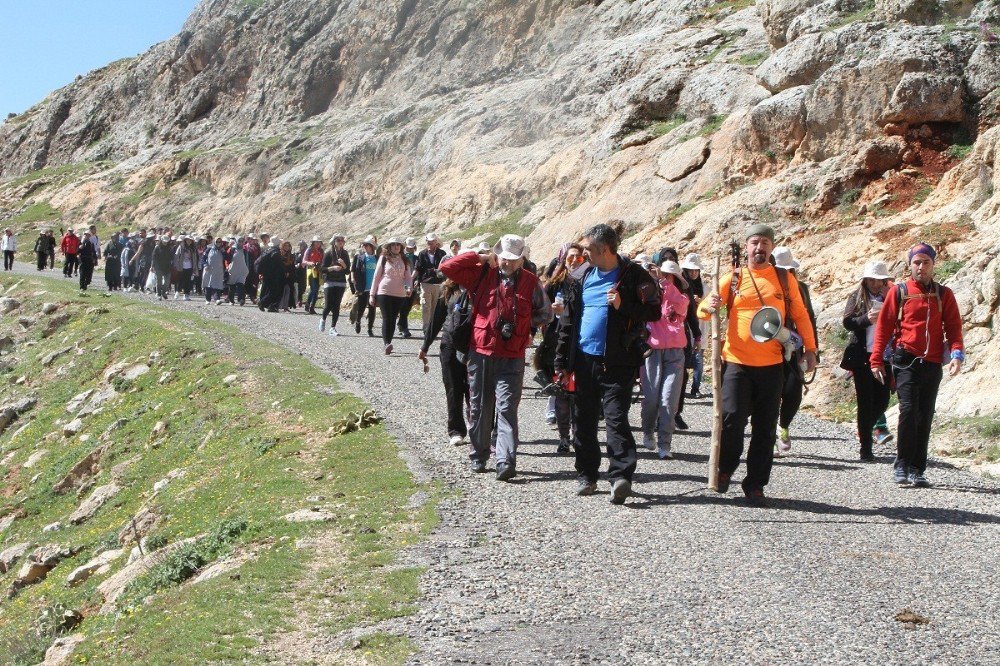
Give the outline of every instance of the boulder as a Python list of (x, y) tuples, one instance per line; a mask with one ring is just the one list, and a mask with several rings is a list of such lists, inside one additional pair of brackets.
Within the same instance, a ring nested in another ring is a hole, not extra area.
[(119, 395), (113, 386), (109, 386), (93, 394), (77, 413), (77, 417), (85, 417), (98, 411), (104, 404)]
[(161, 516), (153, 510), (149, 508), (143, 508), (119, 531), (118, 538), (119, 545), (123, 547), (136, 542), (136, 535), (141, 540), (148, 536), (156, 527), (160, 522)]
[(73, 524), (79, 524), (91, 518), (106, 502), (117, 494), (121, 489), (116, 483), (111, 483), (97, 488), (93, 492), (69, 517), (69, 522)]
[(670, 182), (675, 182), (681, 180), (702, 167), (710, 154), (710, 142), (708, 138), (702, 137), (695, 137), (664, 152), (658, 159), (656, 175), (661, 177)]
[(231, 385), (236, 382), (238, 378), (238, 374), (230, 374), (223, 378), (223, 384), (227, 386)]
[(22, 467), (29, 469), (33, 467), (48, 453), (48, 449), (41, 449), (32, 453), (27, 460), (23, 463)]
[(254, 553), (239, 553), (220, 560), (208, 566), (195, 576), (190, 584), (196, 584), (210, 580), (235, 570), (245, 563), (254, 559)]
[(32, 409), (37, 403), (37, 396), (27, 396), (15, 401), (4, 404), (0, 409), (0, 434), (6, 431), (10, 424), (16, 420), (22, 415)]
[(777, 49), (786, 45), (789, 41), (787, 34), (789, 27), (794, 19), (812, 6), (817, 4), (817, 0), (758, 0), (756, 7), (757, 11), (760, 16), (767, 35), (767, 39), (771, 46)]
[(51, 337), (56, 331), (70, 320), (70, 313), (64, 312), (55, 315), (49, 318), (42, 333), (42, 337), (45, 338)]
[(171, 553), (187, 545), (195, 543), (205, 536), (200, 535), (169, 544), (158, 550), (139, 558), (111, 576), (100, 584), (97, 589), (106, 602), (101, 609), (102, 614), (112, 611), (116, 600), (131, 582), (165, 560)]
[(89, 453), (82, 459), (58, 482), (53, 487), (53, 491), (59, 495), (79, 486), (84, 481), (96, 475), (101, 470), (99, 466), (102, 458), (108, 451), (110, 445), (102, 445)]
[(283, 516), (284, 520), (294, 523), (303, 522), (330, 522), (336, 519), (336, 515), (330, 512), (317, 507), (313, 507), (296, 511)]
[(10, 528), (18, 517), (14, 514), (7, 514), (7, 515), (0, 517), (0, 535)]
[(856, 164), (866, 176), (877, 177), (890, 170), (898, 168), (902, 163), (903, 155), (907, 148), (906, 140), (899, 136), (890, 136), (875, 139), (864, 143), (857, 154)]
[(70, 352), (73, 348), (71, 346), (58, 349), (47, 354), (40, 360), (43, 367), (50, 367), (54, 362), (56, 360), (62, 356)]
[(62, 560), (72, 556), (79, 552), (80, 548), (68, 548), (53, 544), (49, 544), (36, 549), (30, 554), (22, 565), (16, 577), (8, 591), (8, 598), (13, 598), (24, 587), (38, 582), (44, 579), (51, 570)]
[(47, 525), (43, 527), (42, 532), (45, 533), (49, 533), (58, 531), (62, 529), (62, 523), (58, 521)]
[(57, 311), (59, 306), (54, 303), (43, 303), (41, 307), (41, 313), (46, 315), (50, 315)]
[(75, 649), (86, 637), (82, 634), (73, 634), (68, 636), (64, 636), (56, 639), (54, 643), (45, 651), (45, 659), (40, 666), (67, 666), (72, 663), (71, 658)]
[(15, 344), (14, 338), (10, 335), (0, 335), (0, 351), (7, 351), (13, 348)]
[(964, 86), (961, 76), (948, 76), (919, 72), (909, 72), (904, 74), (895, 88), (882, 116), (881, 123), (899, 123), (914, 126), (930, 122), (962, 123), (966, 117), (964, 98)]
[(150, 371), (150, 366), (143, 363), (139, 363), (127, 367), (122, 373), (123, 380), (132, 381), (145, 374)]
[(21, 302), (14, 298), (10, 297), (2, 297), (0, 300), (0, 313), (5, 315), (21, 307)]
[(70, 399), (66, 406), (66, 411), (69, 413), (75, 413), (95, 391), (95, 389), (87, 389)]
[(74, 586), (84, 582), (94, 575), (102, 575), (110, 571), (110, 564), (125, 554), (123, 549), (107, 550), (85, 564), (78, 567), (71, 572), (67, 578), (67, 585)]
[(965, 70), (965, 75), (968, 92), (975, 99), (981, 99), (986, 97), (1000, 86), (1000, 44), (990, 44), (982, 41), (977, 47), (969, 60)]
[(806, 108), (805, 103), (808, 92), (808, 86), (798, 86), (783, 91), (763, 101), (752, 109), (747, 118), (741, 126), (738, 140), (753, 153), (762, 153), (769, 150), (777, 154), (788, 155), (793, 154), (804, 137), (806, 129)]
[(121, 374), (130, 364), (126, 361), (120, 361), (113, 364), (106, 369), (103, 374), (104, 381), (110, 381), (115, 377)]
[(63, 426), (63, 435), (66, 437), (71, 437), (79, 433), (83, 426), (83, 421), (79, 418), (75, 418)]
[(33, 546), (30, 542), (22, 542), (6, 549), (0, 552), (0, 574), (6, 573), (11, 570), (18, 560), (24, 557)]

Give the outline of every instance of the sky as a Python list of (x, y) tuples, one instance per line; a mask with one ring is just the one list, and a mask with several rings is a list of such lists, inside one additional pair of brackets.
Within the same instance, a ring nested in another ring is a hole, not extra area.
[(0, 0), (0, 121), (10, 112), (21, 113), (43, 99), (52, 91), (70, 83), (78, 76), (122, 58), (136, 56), (152, 46), (177, 34), (199, 0)]

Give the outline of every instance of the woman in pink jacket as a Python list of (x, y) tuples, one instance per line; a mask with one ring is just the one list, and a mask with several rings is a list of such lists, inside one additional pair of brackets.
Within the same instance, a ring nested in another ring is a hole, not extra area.
[(371, 289), (370, 304), (373, 308), (377, 303), (382, 317), (382, 333), (386, 356), (393, 352), (392, 338), (399, 318), (412, 295), (412, 267), (402, 252), (403, 244), (399, 238), (393, 237), (383, 246), (382, 254), (378, 261)]
[(675, 427), (675, 418), (681, 395), (685, 363), (685, 349), (687, 340), (684, 328), (689, 299), (683, 292), (687, 287), (678, 264), (669, 260), (663, 262), (659, 269), (651, 265), (650, 272), (659, 280), (662, 290), (661, 308), (662, 316), (658, 321), (646, 324), (649, 331), (648, 343), (652, 350), (641, 369), (640, 378), (643, 395), (641, 414), (644, 447), (650, 450), (657, 450), (660, 459), (672, 458), (672, 438)]

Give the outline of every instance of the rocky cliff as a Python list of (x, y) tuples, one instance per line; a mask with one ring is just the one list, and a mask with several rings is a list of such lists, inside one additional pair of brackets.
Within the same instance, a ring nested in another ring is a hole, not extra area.
[(142, 55), (93, 72), (0, 126), (0, 215), (25, 230), (43, 222), (154, 225), (222, 231), (271, 229), (290, 238), (342, 230), (418, 233), (429, 229), (474, 239), (512, 229), (530, 233), (537, 253), (545, 253), (593, 221), (623, 219), (630, 248), (670, 244), (711, 255), (751, 218), (771, 222), (802, 259), (827, 324), (839, 319), (839, 306), (866, 258), (900, 259), (903, 249), (919, 237), (940, 245), (945, 276), (960, 297), (972, 354), (968, 372), (945, 384), (941, 406), (964, 415), (1000, 412), (1000, 355), (995, 346), (1000, 279), (1000, 88), (1000, 2), (947, 0), (592, 0), (379, 0), (367, 3), (308, 0), (204, 0), (177, 36)]

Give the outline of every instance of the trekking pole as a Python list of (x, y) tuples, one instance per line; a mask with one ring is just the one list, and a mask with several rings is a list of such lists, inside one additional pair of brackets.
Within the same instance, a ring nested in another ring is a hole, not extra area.
[[(711, 317), (712, 361), (713, 396), (713, 413), (711, 443), (709, 463), (708, 488), (714, 491), (718, 491), (719, 463), (721, 448), (722, 422), (722, 334), (719, 308), (716, 308)], [(717, 254), (713, 282), (714, 293), (719, 294), (719, 286), (721, 267), (721, 255)]]

